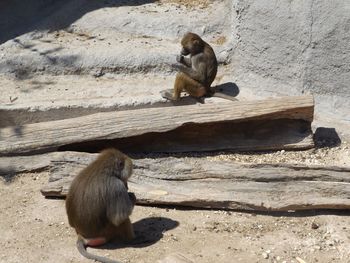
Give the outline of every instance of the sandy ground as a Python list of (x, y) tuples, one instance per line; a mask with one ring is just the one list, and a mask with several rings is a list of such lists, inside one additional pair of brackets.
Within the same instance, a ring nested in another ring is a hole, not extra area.
[[(350, 254), (350, 211), (316, 211), (280, 213), (250, 213), (235, 211), (201, 210), (169, 207), (150, 207), (136, 206), (132, 218), (136, 231), (144, 234), (154, 241), (146, 246), (117, 248), (115, 244), (102, 249), (95, 249), (94, 253), (127, 262), (156, 262), (173, 253), (180, 253), (194, 262), (297, 262), (349, 262)], [(76, 235), (68, 223), (65, 211), (64, 200), (46, 199), (40, 194), (40, 188), (48, 182), (48, 172), (37, 173), (18, 175), (13, 181), (7, 182), (2, 178), (0, 185), (0, 230), (2, 234), (0, 240), (0, 262), (90, 262), (80, 255), (75, 247)], [(344, 142), (340, 147), (318, 149), (301, 152), (283, 152), (252, 154), (218, 154), (208, 157), (244, 162), (281, 162), (338, 165), (350, 165), (350, 155), (348, 143)]]

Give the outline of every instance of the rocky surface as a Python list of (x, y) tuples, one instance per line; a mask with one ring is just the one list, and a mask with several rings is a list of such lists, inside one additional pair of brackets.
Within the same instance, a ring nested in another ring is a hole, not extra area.
[[(214, 47), (221, 65), (227, 64), (229, 59), (230, 41), (228, 28), (231, 20), (230, 3), (222, 0), (213, 5), (211, 1), (141, 1), (75, 1), (55, 2), (55, 9), (43, 7), (43, 3), (37, 2), (29, 8), (27, 3), (17, 1), (8, 3), (11, 8), (1, 10), (0, 14), (7, 19), (2, 25), (4, 33), (0, 50), (0, 92), (5, 95), (0, 97), (1, 127), (12, 125), (79, 116), (100, 111), (117, 110), (145, 107), (170, 106), (159, 94), (160, 90), (172, 88), (175, 73), (171, 67), (181, 47), (179, 43), (182, 34), (187, 31), (194, 31), (204, 36)], [(20, 29), (11, 18), (10, 10), (18, 12), (23, 11), (22, 16), (27, 23), (27, 28), (21, 27), (22, 33), (15, 37), (11, 33), (15, 34)], [(230, 82), (230, 75), (225, 73), (229, 67), (221, 66), (215, 84)], [(35, 15), (43, 17), (32, 20)], [(207, 23), (208, 18), (212, 23)]]
[[(55, 119), (54, 115), (62, 111), (52, 110), (59, 108), (81, 108), (85, 110), (71, 111), (73, 116), (93, 112), (97, 102), (90, 95), (96, 93), (95, 97), (103, 91), (104, 97), (99, 103), (112, 106), (97, 106), (97, 110), (115, 110), (133, 101), (133, 106), (141, 107), (163, 102), (161, 98), (155, 99), (160, 89), (172, 87), (174, 73), (171, 65), (180, 48), (179, 41), (183, 32), (190, 31), (198, 33), (213, 46), (221, 64), (221, 78), (236, 84), (240, 92), (238, 99), (249, 99), (261, 97), (310, 93), (316, 96), (316, 126), (335, 127), (341, 135), (348, 133), (350, 106), (348, 102), (350, 95), (348, 86), (350, 82), (349, 67), (350, 62), (349, 47), (350, 4), (346, 0), (335, 2), (310, 0), (302, 3), (266, 1), (223, 0), (219, 1), (200, 0), (124, 1), (109, 0), (103, 1), (58, 1), (52, 0), (49, 5), (43, 1), (4, 1), (0, 12), (2, 19), (0, 44), (0, 90), (2, 94), (0, 111), (18, 110), (5, 115), (12, 119), (19, 112), (37, 111), (37, 117), (32, 114), (28, 118), (39, 121), (42, 117)], [(101, 77), (109, 74), (115, 85), (107, 84)], [(48, 93), (52, 95), (46, 101), (38, 99)], [(66, 89), (74, 90), (74, 94), (65, 94)], [(144, 82), (133, 81), (141, 75)], [(158, 79), (167, 79), (158, 86)], [(59, 98), (63, 96), (68, 97), (65, 102)], [(135, 99), (135, 93), (144, 99)], [(19, 23), (15, 17), (20, 17), (23, 22)], [(52, 112), (43, 114), (37, 110)], [(21, 123), (24, 118), (12, 122)], [(97, 79), (94, 85), (91, 76)], [(150, 89), (154, 97), (149, 96)], [(137, 83), (130, 86), (130, 82)]]
[(302, 2), (288, 1), (268, 1), (238, 0), (233, 2), (234, 9), (233, 26), (233, 32), (236, 44), (232, 59), (233, 73), (241, 90), (252, 89), (254, 93), (261, 96), (281, 94), (293, 94), (310, 93), (316, 96), (316, 113), (319, 120), (331, 118), (349, 125), (350, 100), (350, 91), (349, 87), (350, 79), (350, 48), (349, 44), (350, 40), (350, 2), (345, 0), (336, 2), (311, 0)]
[[(245, 100), (262, 97), (311, 93), (315, 95), (316, 107), (314, 127), (317, 149), (302, 152), (246, 153), (242, 154), (220, 153), (201, 157), (253, 163), (273, 162), (339, 165), (349, 165), (350, 157), (347, 139), (350, 134), (350, 68), (350, 2), (346, 0), (335, 1), (319, 0), (298, 1), (208, 0), (140, 0), (134, 1), (100, 0), (2, 0), (0, 7), (0, 127), (12, 125), (85, 115), (93, 112), (148, 107), (173, 106), (159, 96), (159, 91), (172, 87), (175, 73), (171, 67), (180, 48), (179, 41), (183, 32), (190, 31), (198, 33), (213, 46), (220, 62), (219, 73), (215, 84), (235, 83), (239, 90), (238, 99)], [(350, 247), (349, 215), (347, 211), (338, 213), (330, 211), (275, 214), (250, 214), (226, 211), (188, 210), (164, 208), (136, 207), (132, 221), (144, 219), (138, 225), (158, 241), (147, 247), (93, 251), (126, 262), (155, 262), (171, 253), (179, 252), (195, 262), (341, 262), (348, 263)], [(0, 232), (0, 262), (90, 262), (79, 255), (75, 247), (75, 233), (68, 225), (62, 200), (49, 200), (42, 197), (39, 190), (48, 180), (47, 172), (18, 176), (11, 181), (0, 177)], [(212, 103), (220, 103), (221, 99), (211, 100)]]

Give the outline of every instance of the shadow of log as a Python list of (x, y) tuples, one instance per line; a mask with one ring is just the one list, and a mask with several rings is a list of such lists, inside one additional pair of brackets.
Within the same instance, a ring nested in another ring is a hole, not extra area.
[(318, 127), (315, 132), (313, 136), (316, 148), (322, 148), (327, 147), (331, 148), (339, 146), (341, 144), (341, 140), (335, 128), (332, 128)]
[[(198, 124), (187, 123), (176, 129), (166, 132), (161, 133), (155, 132), (146, 133), (141, 135), (109, 140), (102, 140), (88, 141), (64, 145), (58, 148), (59, 151), (70, 151), (99, 152), (105, 148), (114, 147), (128, 154), (143, 153), (171, 153), (201, 151), (218, 151), (223, 150), (246, 151), (276, 150), (295, 143), (301, 142), (312, 134), (309, 122), (301, 120), (279, 119), (275, 120), (262, 120), (239, 122), (231, 121), (225, 122)], [(310, 148), (310, 144), (304, 148)]]
[(9, 183), (13, 182), (13, 181), (16, 176), (16, 170), (13, 168), (9, 167), (7, 168), (0, 168), (0, 177), (2, 177), (5, 183), (5, 184), (9, 184)]

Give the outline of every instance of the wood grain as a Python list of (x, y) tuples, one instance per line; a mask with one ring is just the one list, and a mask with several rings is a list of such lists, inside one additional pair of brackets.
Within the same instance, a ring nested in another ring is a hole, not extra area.
[[(224, 134), (229, 134), (239, 127), (241, 122), (245, 122), (283, 119), (292, 120), (303, 121), (309, 124), (313, 120), (314, 103), (312, 96), (274, 98), (256, 101), (246, 101), (228, 102), (217, 104), (203, 104), (184, 106), (141, 109), (123, 111), (99, 113), (81, 117), (47, 122), (36, 123), (13, 127), (7, 127), (0, 129), (0, 155), (30, 154), (53, 151), (62, 146), (80, 143), (102, 141), (126, 138), (132, 138), (143, 135), (160, 135), (188, 125), (192, 127), (185, 130), (180, 130), (180, 134), (186, 138), (185, 132), (190, 133), (190, 138), (195, 132), (199, 133), (208, 127), (204, 126), (201, 130), (200, 125), (213, 124), (220, 130), (215, 136), (221, 135), (220, 127), (216, 125), (222, 122), (229, 122), (231, 129)], [(296, 145), (305, 139), (305, 143), (310, 147), (310, 132), (305, 132), (304, 123), (303, 128), (297, 127), (291, 132), (281, 136), (284, 141), (278, 144), (279, 148), (289, 145)], [(221, 141), (213, 140), (217, 145), (206, 146), (206, 150), (222, 149), (226, 142), (235, 137), (233, 136)], [(175, 151), (183, 151), (200, 150), (200, 146), (186, 148), (185, 142), (173, 147)], [(248, 125), (248, 130), (241, 131), (242, 137), (250, 136), (248, 131), (252, 132)], [(278, 124), (272, 123), (270, 129), (275, 129)], [(266, 145), (262, 145), (259, 150), (265, 149)], [(291, 134), (298, 134), (294, 137), (287, 137)], [(305, 148), (304, 142), (300, 147)], [(236, 148), (232, 144), (229, 148)], [(170, 142), (174, 138), (170, 136)], [(269, 148), (276, 148), (269, 145)], [(163, 151), (164, 147), (158, 150)], [(164, 145), (163, 141), (160, 145)]]
[[(317, 209), (350, 209), (350, 167), (330, 167), (287, 164), (245, 164), (226, 161), (209, 161), (205, 158), (180, 158), (166, 157), (168, 158), (146, 159), (134, 160), (134, 174), (131, 178), (129, 184), (130, 191), (134, 191), (138, 199), (138, 204), (157, 205), (161, 204), (204, 208), (231, 209), (265, 211), (269, 210), (274, 211)], [(42, 195), (49, 197), (64, 197), (67, 193), (71, 181), (80, 170), (96, 158), (97, 154), (67, 152), (57, 156), (51, 163), (51, 172), (49, 184), (42, 188)]]

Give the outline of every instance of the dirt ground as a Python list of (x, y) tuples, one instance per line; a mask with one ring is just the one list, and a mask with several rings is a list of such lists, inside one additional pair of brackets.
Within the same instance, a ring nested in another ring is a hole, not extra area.
[[(136, 206), (132, 217), (136, 231), (146, 234), (153, 242), (144, 246), (119, 248), (114, 245), (99, 249), (94, 249), (94, 253), (122, 261), (143, 263), (156, 262), (173, 253), (180, 253), (194, 262), (208, 263), (215, 262), (286, 262), (304, 263), (319, 262), (350, 262), (350, 211), (319, 211), (272, 213), (251, 213), (234, 211), (203, 210), (168, 207), (152, 207)], [(64, 200), (56, 199), (45, 199), (40, 192), (40, 188), (48, 182), (48, 172), (18, 175), (12, 182), (6, 183), (2, 180), (0, 190), (0, 230), (2, 234), (0, 240), (0, 262), (90, 262), (79, 254), (75, 246), (76, 237), (73, 229), (69, 227), (65, 211)], [(207, 158), (222, 158), (244, 162), (281, 162), (350, 165), (350, 153), (348, 143), (344, 142), (341, 146), (300, 152), (283, 152), (252, 154), (218, 154)]]

